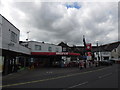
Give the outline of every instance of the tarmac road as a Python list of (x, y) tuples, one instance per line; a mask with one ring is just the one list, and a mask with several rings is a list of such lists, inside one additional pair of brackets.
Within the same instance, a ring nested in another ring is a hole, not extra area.
[(118, 79), (119, 73), (118, 64), (114, 64), (113, 66), (104, 66), (89, 68), (80, 70), (77, 68), (51, 68), (39, 69), (30, 71), (18, 72), (18, 73), (6, 76), (3, 77), (3, 85), (1, 86), (0, 87), (5, 88), (58, 88), (64, 90), (68, 90), (72, 88), (118, 88), (118, 83), (119, 77)]

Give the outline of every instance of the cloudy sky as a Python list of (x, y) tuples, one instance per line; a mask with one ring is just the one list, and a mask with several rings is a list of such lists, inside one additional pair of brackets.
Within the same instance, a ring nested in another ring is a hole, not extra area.
[(1, 14), (17, 27), (20, 31), (20, 40), (25, 41), (27, 37), (27, 32), (30, 31), (29, 36), (29, 40), (42, 41), (49, 43), (52, 43), (57, 44), (62, 41), (66, 42), (70, 45), (83, 45), (83, 41), (82, 38), (85, 34), (86, 42), (89, 43), (95, 44), (98, 40), (100, 44), (104, 44), (114, 42), (118, 40), (118, 3), (116, 2), (60, 2), (15, 2), (15, 0), (2, 0), (1, 3), (1, 10), (2, 8)]

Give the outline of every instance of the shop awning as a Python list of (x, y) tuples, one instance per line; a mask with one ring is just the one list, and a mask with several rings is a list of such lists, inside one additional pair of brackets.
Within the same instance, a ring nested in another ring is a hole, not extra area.
[(68, 55), (79, 56), (80, 54), (79, 53), (75, 53), (65, 52), (32, 52), (31, 55), (63, 55), (61, 56), (65, 55), (64, 56)]

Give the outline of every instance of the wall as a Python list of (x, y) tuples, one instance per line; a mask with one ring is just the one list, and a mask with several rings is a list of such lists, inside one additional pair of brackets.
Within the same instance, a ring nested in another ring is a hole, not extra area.
[(119, 59), (120, 55), (120, 44), (118, 47), (112, 50), (111, 55), (113, 58), (111, 58), (115, 60)]
[[(33, 41), (29, 41), (28, 46), (30, 49), (31, 47), (31, 52), (56, 52), (56, 48), (58, 48), (58, 52), (62, 52), (62, 47), (60, 46), (55, 45), (46, 43), (37, 42)], [(35, 45), (41, 45), (41, 50), (35, 50)], [(48, 47), (52, 47), (52, 51), (48, 51)]]
[[(100, 60), (104, 60), (104, 57), (109, 57), (110, 60), (111, 58), (111, 52), (107, 52), (105, 51), (103, 52), (99, 52), (99, 54)], [(96, 51), (95, 53), (95, 57), (97, 58), (98, 61), (98, 56)]]
[[(0, 48), (2, 48), (2, 16), (0, 14)], [(3, 64), (2, 60), (2, 56), (1, 55), (2, 55), (2, 51), (0, 50), (0, 72), (2, 72), (2, 64)], [(0, 79), (1, 79), (1, 78), (0, 77)]]
[[(19, 44), (19, 40), (20, 32), (16, 27), (3, 17), (2, 18), (2, 49), (13, 51), (27, 54), (30, 54), (30, 50), (28, 48), (24, 47)], [(17, 42), (15, 42), (11, 41), (11, 31), (17, 34)]]
[(0, 14), (0, 48), (2, 48), (2, 16)]
[[(2, 48), (5, 49), (10, 50), (17, 51), (18, 46), (19, 42), (19, 37), (20, 31), (16, 28), (9, 22), (4, 18), (2, 18), (2, 42), (3, 40), (2, 44)], [(17, 42), (15, 43), (11, 41), (11, 31), (15, 32), (17, 35)], [(10, 47), (9, 44), (11, 43), (15, 45), (13, 46), (11, 45)]]

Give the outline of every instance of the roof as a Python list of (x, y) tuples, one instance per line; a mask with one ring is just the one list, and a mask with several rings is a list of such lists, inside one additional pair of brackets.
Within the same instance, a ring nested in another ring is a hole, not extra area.
[[(43, 44), (51, 45), (58, 46), (58, 45), (50, 43), (41, 42), (37, 41), (26, 41), (29, 43), (30, 42)], [(23, 43), (24, 43), (24, 42), (23, 41)]]
[(120, 41), (112, 43), (111, 43), (99, 46), (99, 50), (102, 51), (111, 51), (116, 48), (120, 45)]
[[(116, 42), (115, 42), (103, 45), (96, 47), (98, 46), (92, 46), (92, 52), (95, 52), (99, 50), (100, 51), (106, 51), (110, 52), (114, 49), (118, 47), (120, 45), (120, 41)], [(84, 46), (76, 46), (74, 47), (69, 47), (73, 50), (74, 48), (74, 50), (78, 50), (80, 52), (84, 52), (85, 48), (84, 50)]]
[(62, 42), (57, 45), (59, 46), (66, 47), (70, 47), (67, 45), (67, 43)]

